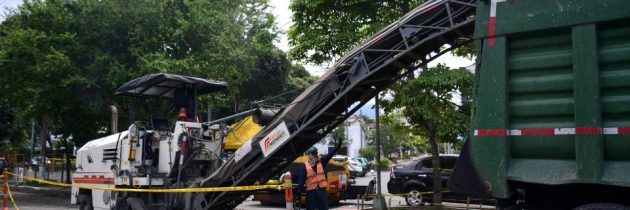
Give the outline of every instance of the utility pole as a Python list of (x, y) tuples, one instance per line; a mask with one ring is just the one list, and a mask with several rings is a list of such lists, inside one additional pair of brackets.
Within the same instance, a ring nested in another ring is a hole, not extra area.
[(381, 150), (380, 127), (380, 115), (379, 98), (377, 93), (375, 97), (375, 125), (376, 133), (375, 131), (376, 143), (376, 161), (377, 165), (376, 169), (377, 177), (377, 194), (374, 199), (373, 206), (374, 210), (382, 210), (387, 209), (384, 197), (383, 198), (382, 193), (381, 166)]
[(34, 118), (31, 118), (31, 129), (30, 133), (31, 141), (32, 144), (31, 149), (29, 153), (29, 158), (28, 163), (29, 165), (32, 164), (33, 157), (35, 148), (35, 125)]
[(33, 175), (36, 179), (37, 175), (36, 170), (33, 170), (33, 166), (32, 165), (34, 161), (35, 145), (36, 145), (35, 138), (35, 122), (34, 118), (31, 118), (31, 132), (30, 130), (31, 144), (32, 142), (31, 148), (29, 153), (28, 166), (28, 174), (33, 173)]

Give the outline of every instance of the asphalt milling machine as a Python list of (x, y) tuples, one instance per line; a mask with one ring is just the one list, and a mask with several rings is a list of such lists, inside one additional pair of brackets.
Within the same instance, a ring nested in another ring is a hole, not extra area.
[[(199, 122), (197, 116), (196, 96), (226, 90), (227, 83), (191, 77), (167, 74), (151, 74), (132, 80), (117, 89), (116, 94), (133, 97), (155, 99), (161, 101), (171, 101), (174, 108), (179, 112), (177, 120), (172, 127), (169, 119), (150, 119), (150, 121), (137, 121), (130, 125), (128, 130), (88, 142), (77, 151), (77, 169), (73, 176), (73, 183), (86, 186), (142, 189), (147, 188), (184, 188), (194, 183), (198, 183), (208, 176), (233, 155), (233, 149), (225, 147), (226, 143), (233, 148), (236, 135), (247, 138), (260, 130), (259, 124), (262, 125), (272, 117), (275, 111), (264, 109), (254, 109), (209, 122)], [(156, 207), (160, 209), (184, 209), (185, 205), (181, 198), (182, 194), (162, 193), (137, 193), (117, 192), (72, 188), (71, 203), (80, 205), (80, 209), (146, 209)], [(241, 119), (238, 129), (246, 129), (244, 133), (234, 131), (225, 123)]]
[[(77, 151), (77, 170), (73, 176), (73, 182), (79, 185), (97, 187), (147, 189), (161, 189), (186, 188), (202, 181), (221, 166), (227, 159), (232, 158), (237, 150), (249, 139), (262, 130), (263, 126), (279, 111), (273, 108), (255, 108), (223, 118), (207, 122), (198, 122), (195, 96), (224, 90), (227, 86), (222, 82), (206, 80), (199, 78), (161, 73), (147, 75), (128, 82), (116, 91), (117, 95), (161, 100), (171, 102), (175, 110), (179, 110), (178, 119), (171, 127), (169, 119), (152, 118), (149, 122), (137, 121), (130, 125), (128, 130), (89, 142)], [(185, 199), (190, 199), (190, 194), (162, 193), (134, 193), (72, 188), (71, 204), (79, 204), (81, 209), (190, 209), (190, 203), (186, 203)], [(367, 186), (356, 186), (343, 174), (329, 177), (343, 183), (330, 192), (336, 200), (347, 198), (356, 198), (356, 194), (365, 194)], [(339, 170), (346, 171), (344, 163), (333, 163), (337, 169), (331, 174), (338, 175)], [(265, 190), (260, 193), (282, 194), (281, 199), (284, 191)], [(234, 123), (228, 126), (229, 121)]]
[[(77, 152), (77, 170), (73, 176), (73, 183), (89, 186), (132, 188), (181, 188), (246, 186), (263, 184), (276, 177), (311, 146), (318, 142), (382, 90), (390, 86), (396, 81), (449, 51), (471, 41), (473, 36), (476, 7), (476, 0), (432, 0), (421, 5), (381, 30), (341, 58), (334, 66), (290, 103), (276, 112), (262, 109), (254, 109), (231, 117), (210, 122), (198, 122), (195, 97), (227, 88), (225, 83), (197, 78), (164, 74), (152, 74), (131, 81), (119, 88), (115, 94), (122, 95), (171, 100), (180, 112), (180, 120), (170, 126), (168, 120), (152, 119), (148, 122), (137, 122), (130, 125), (128, 130), (89, 142)], [(233, 209), (254, 192), (139, 193), (118, 193), (100, 190), (86, 190), (74, 188), (72, 192), (72, 203), (79, 203), (82, 209), (139, 209)], [(222, 120), (227, 121), (252, 114), (265, 123), (264, 128), (248, 139), (226, 160), (222, 160), (223, 145), (217, 137), (227, 131), (220, 126)]]

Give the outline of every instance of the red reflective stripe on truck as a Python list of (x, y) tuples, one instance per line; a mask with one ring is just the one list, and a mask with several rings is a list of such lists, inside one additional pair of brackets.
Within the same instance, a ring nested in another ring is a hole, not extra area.
[(630, 128), (626, 127), (622, 128), (618, 128), (618, 134), (620, 134), (629, 135), (630, 133)]
[(475, 132), (475, 136), (504, 136), (507, 134), (507, 130), (503, 129), (489, 129), (485, 130), (476, 130)]
[(590, 135), (601, 134), (601, 128), (597, 127), (579, 127), (575, 129), (575, 134), (580, 135)]
[(493, 48), (495, 44), (495, 40), (496, 24), (496, 17), (491, 16), (489, 22), (489, 45), (488, 43), (489, 48)]
[(597, 135), (601, 134), (608, 135), (630, 135), (630, 127), (615, 127), (611, 128), (589, 127), (579, 127), (577, 128), (548, 128), (526, 129), (512, 129), (508, 130), (502, 129), (482, 129), (474, 130), (474, 136), (540, 136), (563, 135)]
[[(80, 178), (76, 177), (78, 178), (73, 178), (74, 182), (74, 183), (91, 184), (115, 184), (115, 179), (113, 178)], [(91, 177), (95, 177), (97, 176), (93, 176)]]
[(555, 133), (555, 129), (551, 128), (547, 128), (543, 129), (525, 129), (521, 130), (521, 135), (525, 136), (528, 135), (554, 135)]

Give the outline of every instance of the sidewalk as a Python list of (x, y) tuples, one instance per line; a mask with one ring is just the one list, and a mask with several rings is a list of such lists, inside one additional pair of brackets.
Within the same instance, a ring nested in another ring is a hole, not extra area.
[(28, 193), (38, 194), (42, 195), (51, 196), (61, 197), (65, 197), (69, 198), (71, 194), (71, 190), (70, 188), (66, 188), (53, 186), (38, 186), (18, 185), (10, 185), (10, 189), (13, 191)]

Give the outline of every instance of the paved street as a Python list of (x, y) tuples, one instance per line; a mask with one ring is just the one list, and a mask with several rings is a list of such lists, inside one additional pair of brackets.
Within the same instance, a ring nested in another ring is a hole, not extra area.
[[(21, 210), (74, 210), (78, 209), (78, 206), (70, 205), (70, 198), (68, 197), (52, 196), (48, 195), (48, 196), (39, 195), (32, 193), (27, 193), (11, 191), (15, 200)], [(10, 209), (14, 209), (10, 204)]]
[[(79, 207), (75, 205), (70, 205), (70, 201), (69, 197), (64, 196), (44, 195), (32, 193), (17, 192), (13, 191), (14, 198), (21, 209), (26, 210), (75, 210)], [(252, 201), (251, 198), (236, 208), (238, 209), (270, 209), (268, 210), (277, 209), (283, 209), (283, 207), (263, 206), (257, 201)], [(336, 209), (340, 210), (345, 209), (357, 209), (357, 199), (341, 201), (339, 206), (331, 206), (331, 209)], [(362, 185), (367, 185), (369, 181), (376, 178), (376, 174), (369, 174), (365, 177), (356, 178), (357, 184)], [(393, 206), (404, 205), (404, 199), (400, 197), (388, 197), (387, 200)], [(382, 172), (383, 186), (383, 193), (387, 193), (386, 183), (389, 179), (389, 172)], [(371, 206), (372, 201), (365, 202)]]
[[(236, 208), (240, 210), (253, 209), (261, 209), (268, 210), (285, 209), (281, 206), (277, 207), (271, 206), (263, 206), (257, 201), (252, 201), (251, 198), (241, 204)], [(349, 200), (341, 201), (339, 206), (331, 206), (330, 210), (331, 209), (343, 210), (346, 209), (357, 209), (357, 201), (358, 200), (354, 199)], [(406, 206), (404, 198), (400, 197), (386, 197), (387, 203), (388, 201), (388, 206)], [(364, 177), (357, 177), (356, 181), (358, 185), (366, 185), (372, 180), (376, 178), (376, 173), (372, 174), (369, 174)], [(389, 171), (385, 171), (381, 173), (382, 183), (382, 192), (387, 194), (387, 183), (389, 180)], [(371, 207), (373, 201), (367, 201), (365, 208)]]

